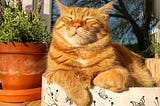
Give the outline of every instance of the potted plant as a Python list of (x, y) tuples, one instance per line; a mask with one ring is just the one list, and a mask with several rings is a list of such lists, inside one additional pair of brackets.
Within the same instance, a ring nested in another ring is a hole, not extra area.
[(2, 84), (2, 89), (7, 90), (5, 89), (13, 90), (37, 88), (41, 86), (41, 77), (46, 67), (46, 55), (48, 51), (47, 47), (50, 41), (50, 35), (47, 31), (47, 27), (44, 25), (44, 21), (41, 17), (40, 12), (43, 4), (40, 0), (38, 3), (37, 8), (33, 9), (34, 8), (27, 8), (26, 11), (22, 9), (22, 0), (15, 0), (17, 1), (11, 0), (0, 0), (0, 80)]

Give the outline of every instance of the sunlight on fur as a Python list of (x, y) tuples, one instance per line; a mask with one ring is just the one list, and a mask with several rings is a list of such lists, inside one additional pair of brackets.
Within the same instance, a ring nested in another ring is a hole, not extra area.
[(54, 27), (52, 37), (53, 37), (52, 41), (48, 55), (48, 66), (46, 71), (44, 75), (47, 78), (48, 82), (55, 83), (59, 84), (65, 91), (70, 98), (79, 106), (88, 106), (91, 101), (91, 95), (88, 89), (94, 88), (92, 86), (97, 86), (105, 88), (110, 90), (114, 92), (121, 92), (128, 89), (128, 87), (152, 87), (155, 83), (152, 77), (150, 71), (146, 67), (144, 62), (144, 58), (132, 52), (122, 45), (117, 43), (111, 42), (110, 38), (110, 34), (108, 30), (108, 26), (106, 22), (113, 5), (113, 2), (110, 2), (100, 8), (93, 8), (79, 7), (67, 6), (62, 3), (58, 0), (56, 0), (58, 6), (60, 10), (60, 16), (57, 20)]

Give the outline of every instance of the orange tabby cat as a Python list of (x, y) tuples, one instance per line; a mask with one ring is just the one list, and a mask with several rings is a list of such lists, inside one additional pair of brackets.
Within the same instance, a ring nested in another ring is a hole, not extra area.
[(60, 85), (65, 91), (70, 98), (79, 106), (89, 106), (91, 99), (88, 89), (94, 86), (99, 86), (111, 90), (115, 92), (120, 92), (126, 90), (128, 87), (135, 86), (139, 87), (140, 86), (150, 87), (154, 85), (154, 82), (151, 76), (149, 71), (146, 67), (144, 63), (144, 59), (140, 56), (132, 52), (123, 46), (117, 43), (112, 43), (110, 39), (110, 35), (106, 21), (113, 4), (113, 1), (107, 4), (100, 8), (91, 8), (77, 7), (67, 6), (63, 4), (57, 0), (57, 3), (60, 9), (60, 16), (57, 20), (54, 27), (53, 32), (53, 37), (48, 55), (48, 67), (44, 75), (49, 82), (54, 82)]

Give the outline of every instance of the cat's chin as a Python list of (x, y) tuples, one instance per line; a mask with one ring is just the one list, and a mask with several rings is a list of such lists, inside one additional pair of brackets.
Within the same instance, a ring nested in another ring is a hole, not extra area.
[(74, 47), (83, 47), (91, 44), (95, 42), (84, 42), (86, 43), (82, 42), (73, 42), (70, 44)]
[(74, 47), (79, 47), (84, 46), (90, 44), (88, 43), (79, 43), (73, 42), (70, 44)]
[(95, 41), (95, 40), (88, 37), (85, 37), (78, 34), (76, 34), (70, 37), (68, 36), (66, 37), (65, 35), (65, 38), (68, 42), (69, 43), (73, 46), (76, 47), (84, 46), (90, 44), (90, 43)]

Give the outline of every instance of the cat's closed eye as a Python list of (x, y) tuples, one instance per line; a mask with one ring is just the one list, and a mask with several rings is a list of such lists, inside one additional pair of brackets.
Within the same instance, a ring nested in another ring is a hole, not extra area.
[(87, 22), (91, 21), (95, 21), (97, 20), (93, 17), (87, 17), (83, 19)]
[(99, 27), (100, 25), (99, 21), (95, 18), (93, 17), (86, 17), (88, 18), (84, 18), (86, 23), (88, 24), (86, 25), (89, 25), (91, 27)]
[(63, 16), (61, 20), (61, 21), (65, 22), (69, 22), (73, 20), (72, 17), (68, 16)]
[(64, 16), (63, 18), (70, 20), (72, 20), (72, 17), (70, 16)]

